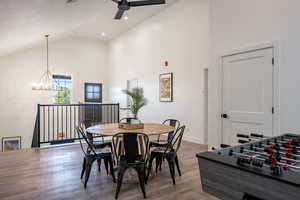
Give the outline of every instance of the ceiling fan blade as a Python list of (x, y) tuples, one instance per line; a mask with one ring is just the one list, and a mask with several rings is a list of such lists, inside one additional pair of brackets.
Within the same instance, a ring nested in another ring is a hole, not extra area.
[(164, 0), (146, 0), (142, 1), (138, 1), (128, 2), (128, 5), (132, 7), (142, 6), (155, 5), (164, 4), (167, 2)]
[(112, 2), (119, 3), (119, 1), (117, 0), (111, 0), (114, 1)]
[(119, 9), (117, 13), (116, 14), (114, 19), (119, 20), (121, 19), (124, 13), (124, 10)]

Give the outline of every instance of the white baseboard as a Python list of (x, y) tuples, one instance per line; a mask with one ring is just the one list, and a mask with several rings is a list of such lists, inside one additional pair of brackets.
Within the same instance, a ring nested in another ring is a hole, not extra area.
[(183, 140), (186, 141), (199, 144), (204, 144), (200, 139), (192, 136), (185, 136), (184, 135)]

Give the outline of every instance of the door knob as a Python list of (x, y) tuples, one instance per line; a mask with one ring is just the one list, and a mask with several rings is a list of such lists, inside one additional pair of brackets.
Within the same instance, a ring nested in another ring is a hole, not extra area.
[(226, 114), (221, 114), (221, 117), (225, 119), (229, 118), (228, 117), (228, 115)]

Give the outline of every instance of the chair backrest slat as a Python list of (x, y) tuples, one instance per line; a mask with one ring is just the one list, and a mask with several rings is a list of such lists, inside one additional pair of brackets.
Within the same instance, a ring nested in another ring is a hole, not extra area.
[(172, 151), (177, 153), (177, 152), (179, 149), (180, 148), (183, 136), (186, 126), (181, 126), (183, 127), (178, 128), (174, 134), (171, 140), (169, 141), (166, 149), (165, 152), (170, 152)]
[(131, 133), (133, 134), (129, 134), (123, 135), (123, 142), (124, 150), (126, 157), (127, 162), (132, 163), (130, 162), (134, 162), (139, 154), (138, 147), (137, 134), (135, 133)]
[[(142, 155), (145, 162), (147, 160), (149, 145), (149, 138), (146, 134), (140, 133), (133, 133), (127, 132), (129, 133), (120, 133), (115, 135), (112, 140), (113, 142), (114, 150), (116, 151), (118, 148), (118, 141), (119, 143), (121, 138), (122, 145), (123, 144), (121, 148), (124, 148), (124, 155), (127, 162), (128, 163), (134, 163), (137, 159), (140, 154), (139, 153), (139, 147), (142, 145), (144, 145), (145, 149), (144, 155)], [(118, 159), (119, 154), (118, 156), (116, 152), (115, 154)], [(139, 143), (141, 142), (145, 143), (143, 144)]]
[(178, 120), (174, 119), (168, 119), (164, 121), (163, 124), (166, 124), (171, 126), (175, 128), (175, 130), (168, 133), (168, 137), (167, 141), (170, 141), (172, 138), (174, 134), (180, 126), (180, 122)]
[(86, 143), (88, 146), (88, 150), (89, 150), (93, 153), (95, 154), (96, 152), (93, 145), (89, 139), (88, 138), (85, 132), (82, 128), (83, 127), (78, 126), (77, 128), (77, 132), (78, 136), (80, 139), (79, 139), (81, 147), (85, 155), (86, 153), (86, 155), (89, 154), (88, 151), (84, 150), (82, 140), (81, 142), (82, 138)]

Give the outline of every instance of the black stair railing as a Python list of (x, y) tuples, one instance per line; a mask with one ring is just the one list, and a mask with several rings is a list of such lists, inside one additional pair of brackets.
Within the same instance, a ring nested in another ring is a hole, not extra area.
[(70, 143), (75, 141), (79, 139), (76, 133), (76, 128), (81, 122), (85, 121), (89, 121), (96, 124), (118, 123), (120, 115), (120, 109), (119, 104), (96, 104), (69, 104), (65, 105), (59, 104), (37, 104), (37, 112), (32, 142), (32, 148), (36, 148), (41, 146), (41, 144), (48, 144), (52, 145), (55, 144)]

